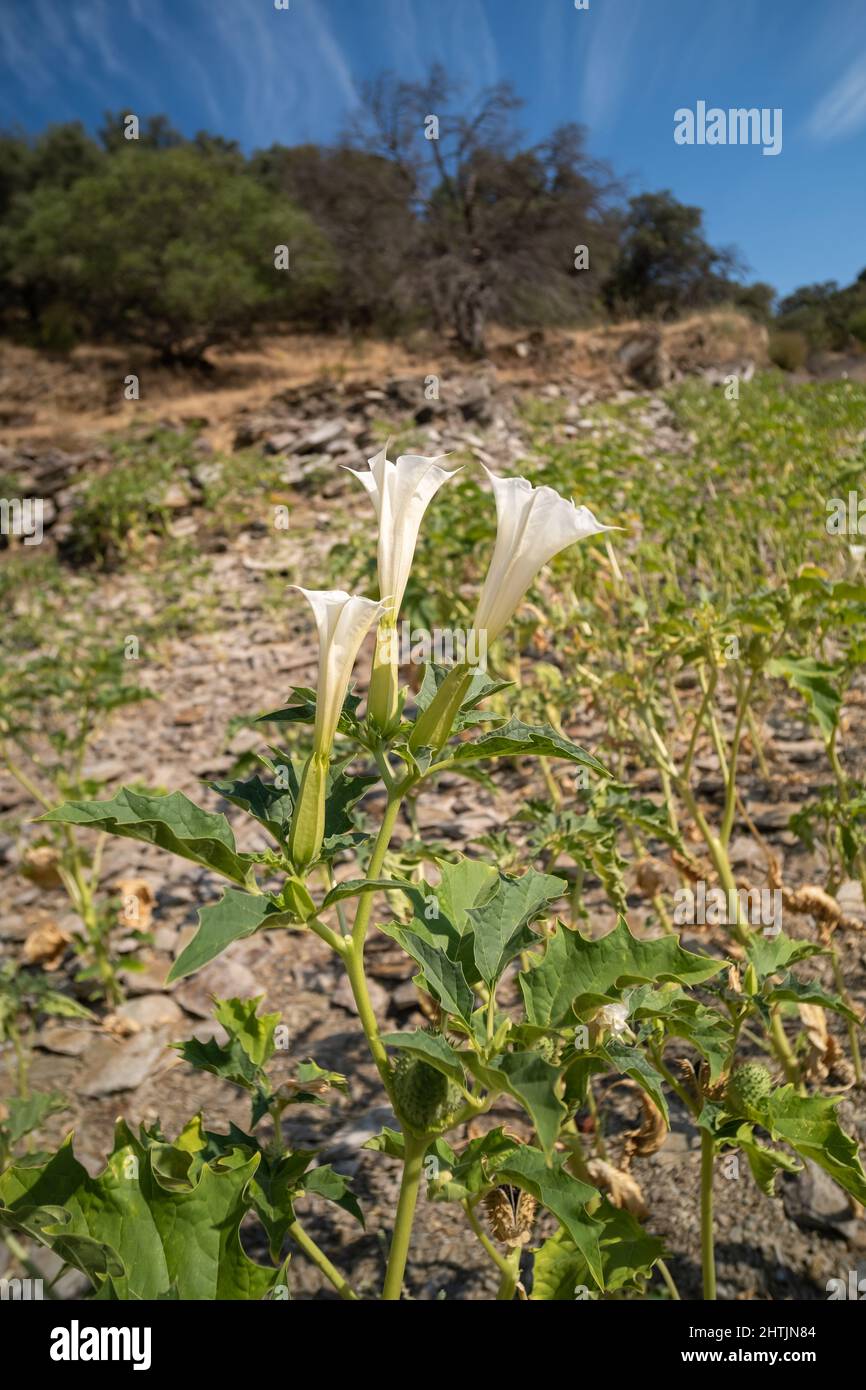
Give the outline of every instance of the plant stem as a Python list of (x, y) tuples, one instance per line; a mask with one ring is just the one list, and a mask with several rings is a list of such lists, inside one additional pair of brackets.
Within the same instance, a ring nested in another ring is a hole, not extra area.
[(778, 1005), (772, 1005), (771, 1010), (771, 1017), (770, 1036), (775, 1051), (783, 1067), (787, 1080), (797, 1085), (800, 1081), (799, 1067), (791, 1047), (785, 1034)]
[(496, 1301), (512, 1301), (514, 1296), (519, 1278), (519, 1270), (520, 1252), (519, 1248), (513, 1248), (506, 1260), (506, 1269), (502, 1275)]
[(358, 1297), (340, 1273), (317, 1244), (296, 1219), (288, 1228), (288, 1232), (309, 1259), (329, 1281), (344, 1300), (351, 1301), (358, 1301)]
[(364, 968), (363, 945), (359, 948), (353, 940), (348, 940), (342, 953), (347, 976), (364, 1033), (372, 1056), (386, 1091), (391, 1095), (391, 1080), (386, 1049), (380, 1040), (378, 1024), (370, 997)]
[(708, 1130), (701, 1130), (701, 1241), (703, 1284), (703, 1296), (705, 1300), (712, 1301), (716, 1300), (716, 1278), (714, 1248), (713, 1209), (713, 1164), (715, 1149), (714, 1137)]
[(671, 1299), (675, 1301), (681, 1301), (680, 1295), (676, 1284), (664, 1260), (659, 1259), (656, 1263), (659, 1272), (671, 1296)]
[[(849, 1046), (851, 1051), (856, 1083), (862, 1086), (863, 1078), (862, 1061), (856, 1023), (848, 1019), (848, 1026)], [(854, 1007), (846, 987), (837, 949), (833, 947), (830, 952), (835, 985), (841, 998), (849, 1007)]]
[[(502, 1276), (503, 1283), (512, 1272), (506, 1257), (502, 1255), (480, 1225), (470, 1201), (466, 1200), (463, 1204), (469, 1223), (476, 1237)], [(502, 1288), (500, 1283), (500, 1293)]]
[(404, 1272), (407, 1260), (418, 1193), (423, 1167), (423, 1160), (427, 1145), (425, 1139), (418, 1139), (406, 1130), (404, 1136), (404, 1164), (399, 1198), (382, 1296), (384, 1301), (397, 1301), (401, 1298)]

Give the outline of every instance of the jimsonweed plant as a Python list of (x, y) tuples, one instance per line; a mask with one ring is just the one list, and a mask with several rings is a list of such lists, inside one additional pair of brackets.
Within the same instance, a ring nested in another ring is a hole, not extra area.
[[(656, 824), (656, 809), (613, 780), (604, 765), (554, 726), (483, 711), (485, 701), (506, 699), (507, 684), (463, 662), (448, 670), (429, 664), (412, 706), (384, 643), (397, 618), (424, 510), (451, 476), (434, 460), (379, 455), (361, 477), (379, 516), (379, 597), (304, 590), (320, 637), (317, 690), (295, 689), (288, 705), (260, 717), (271, 726), (309, 725), (313, 745), (303, 761), (272, 745), (258, 775), (209, 785), (265, 828), (273, 845), (256, 853), (240, 852), (225, 816), (201, 809), (180, 793), (157, 797), (125, 789), (108, 801), (70, 801), (41, 818), (50, 825), (81, 826), (151, 842), (212, 870), (229, 883), (220, 901), (202, 908), (197, 933), (176, 958), (169, 979), (186, 977), (255, 931), (311, 932), (343, 964), (370, 1054), (397, 1121), (365, 1145), (402, 1169), (380, 1297), (401, 1299), (418, 1199), (457, 1204), (499, 1278), (499, 1299), (678, 1297), (660, 1241), (642, 1227), (628, 1163), (659, 1148), (669, 1127), (669, 1097), (677, 1097), (700, 1133), (703, 1292), (714, 1298), (713, 1173), (717, 1154), (738, 1149), (763, 1189), (807, 1155), (863, 1202), (866, 1180), (854, 1143), (837, 1124), (836, 1099), (806, 1095), (801, 1077), (778, 1086), (774, 1057), (756, 1063), (751, 1051), (779, 1007), (807, 1001), (860, 1023), (845, 1001), (798, 977), (795, 966), (824, 948), (739, 925), (740, 965), (684, 949), (675, 933), (638, 938), (621, 912), (614, 930), (598, 939), (575, 928), (584, 913), (579, 892), (554, 870), (563, 849), (581, 866), (603, 868), (625, 908), (613, 829), (619, 806), (634, 828)], [(83, 1176), (67, 1148), (40, 1168), (10, 1168), (0, 1180), (0, 1219), (84, 1267), (99, 1297), (261, 1298), (284, 1286), (286, 1243), (299, 1247), (345, 1300), (360, 1294), (296, 1219), (300, 1197), (328, 1197), (361, 1216), (345, 1178), (284, 1145), (281, 1123), (284, 1107), (352, 1084), (306, 1059), (295, 1059), (289, 1082), (274, 1072), (276, 1015), (258, 1015), (256, 1001), (228, 1000), (216, 1007), (229, 1041), (182, 1044), (186, 1061), (232, 1080), (251, 1096), (250, 1130), (214, 1136), (196, 1116), (172, 1144), (157, 1131), (120, 1130), (105, 1172), (79, 1201)], [(407, 877), (385, 873), (400, 809), (446, 772), (480, 776), (489, 760), (526, 757), (571, 763), (591, 780), (596, 815), (544, 824), (543, 806), (531, 805), (542, 866), (427, 853)], [(609, 529), (549, 487), (488, 474), (498, 515), (496, 541), (472, 622), (490, 645), (504, 632), (543, 565), (572, 544)], [(383, 1033), (371, 1002), (364, 951), (373, 927), (398, 944), (413, 961), (430, 1027)], [(615, 1167), (604, 1147), (601, 1123), (587, 1133), (577, 1118), (599, 1109), (593, 1078), (614, 1074), (639, 1089), (648, 1121)], [(366, 710), (350, 685), (358, 652), (375, 623), (377, 647)], [(241, 1246), (240, 1222), (251, 1213), (264, 1225), (271, 1265), (253, 1265)], [(140, 1215), (142, 1235), (134, 1245), (106, 1219), (107, 1203), (128, 1197)], [(377, 830), (369, 833), (358, 807), (373, 788), (385, 795)], [(501, 1106), (526, 1114), (521, 1135), (494, 1121)], [(178, 1204), (193, 1239), (178, 1247)], [(401, 907), (373, 919), (380, 897)], [(253, 1136), (258, 1123), (271, 1124), (270, 1140)]]

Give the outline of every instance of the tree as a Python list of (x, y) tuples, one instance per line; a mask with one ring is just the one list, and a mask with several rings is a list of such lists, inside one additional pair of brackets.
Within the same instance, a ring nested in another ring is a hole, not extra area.
[[(70, 189), (40, 188), (19, 203), (17, 217), (0, 240), (0, 262), (6, 262), (11, 283), (19, 286), (32, 320), (41, 323), (50, 306), (63, 303), (77, 328), (101, 338), (146, 342), (169, 356), (200, 358), (208, 346), (248, 331), (256, 323), (315, 318), (317, 300), (334, 270), (327, 242), (308, 218), (286, 199), (268, 193), (240, 171), (188, 147), (157, 150), (130, 147), (108, 156), (100, 172), (77, 180)], [(289, 246), (291, 270), (275, 269), (275, 246)]]
[(630, 199), (627, 213), (622, 225), (619, 251), (612, 273), (605, 287), (605, 301), (612, 311), (647, 316), (671, 317), (684, 310), (702, 307), (731, 297), (732, 286), (730, 276), (739, 268), (736, 253), (730, 249), (715, 250), (706, 240), (703, 230), (703, 215), (700, 208), (680, 203), (669, 191), (641, 194)]
[(336, 266), (330, 292), (322, 301), (323, 327), (392, 333), (410, 324), (417, 313), (406, 290), (406, 268), (417, 254), (417, 225), (402, 176), (390, 159), (355, 149), (327, 149), (312, 144), (290, 148), (277, 145), (253, 154), (249, 166), (250, 175), (267, 188), (290, 199), (320, 226), (334, 251)]
[[(400, 197), (415, 210), (418, 221), (418, 252), (403, 277), (427, 306), (436, 328), (451, 328), (461, 346), (475, 356), (484, 353), (488, 320), (544, 323), (576, 318), (600, 287), (609, 239), (610, 214), (605, 201), (613, 186), (605, 171), (584, 155), (582, 130), (571, 125), (555, 132), (545, 144), (521, 149), (512, 118), (521, 104), (509, 84), (502, 83), (483, 91), (476, 101), (462, 106), (460, 90), (437, 65), (424, 83), (403, 83), (386, 74), (364, 90), (364, 106), (346, 136), (349, 143), (389, 161), (400, 176)], [(596, 268), (588, 272), (575, 267), (575, 247), (579, 242), (591, 246)]]

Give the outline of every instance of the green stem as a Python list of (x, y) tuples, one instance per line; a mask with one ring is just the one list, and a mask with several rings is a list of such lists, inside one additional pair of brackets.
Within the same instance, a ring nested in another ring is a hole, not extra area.
[[(469, 1223), (476, 1237), (502, 1276), (503, 1281), (512, 1274), (511, 1268), (506, 1257), (501, 1254), (480, 1225), (470, 1201), (466, 1200), (463, 1204)], [(500, 1293), (502, 1288), (500, 1283)]]
[(520, 1252), (519, 1247), (511, 1250), (506, 1260), (506, 1269), (502, 1275), (497, 1295), (497, 1301), (512, 1301), (519, 1281), (519, 1268)]
[(771, 1010), (771, 1017), (770, 1036), (775, 1052), (785, 1071), (786, 1079), (796, 1085), (800, 1083), (800, 1074), (798, 1064), (784, 1031), (778, 1005), (772, 1005)]
[(288, 1228), (288, 1232), (309, 1259), (329, 1281), (344, 1300), (351, 1301), (358, 1301), (358, 1297), (341, 1274), (317, 1244), (302, 1227), (296, 1218)]
[(404, 1164), (400, 1191), (388, 1263), (382, 1294), (383, 1301), (399, 1301), (402, 1294), (403, 1280), (411, 1238), (412, 1229), (427, 1142), (406, 1131), (404, 1135)]
[(716, 1277), (714, 1247), (713, 1212), (713, 1165), (715, 1150), (714, 1136), (708, 1130), (701, 1130), (701, 1245), (704, 1300), (716, 1301)]
[(659, 1259), (656, 1266), (670, 1294), (673, 1301), (681, 1301), (680, 1295), (676, 1284), (664, 1260)]
[[(862, 1060), (857, 1029), (857, 1025), (852, 1020), (848, 1020), (848, 1027), (849, 1045), (851, 1051), (856, 1083), (862, 1086), (863, 1076)], [(846, 987), (837, 950), (833, 947), (830, 953), (835, 985), (840, 997), (849, 1007), (854, 1007)]]

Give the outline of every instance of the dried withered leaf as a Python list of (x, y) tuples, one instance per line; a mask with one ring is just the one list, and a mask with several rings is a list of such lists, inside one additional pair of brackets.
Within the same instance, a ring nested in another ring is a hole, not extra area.
[(59, 968), (71, 938), (54, 923), (50, 922), (35, 929), (27, 936), (22, 948), (22, 958), (26, 965), (41, 965), (45, 971), (51, 972)]
[(648, 856), (638, 865), (636, 873), (636, 884), (642, 895), (648, 898), (653, 898), (664, 888), (666, 880), (665, 867), (660, 861), (652, 856)]
[(146, 931), (150, 926), (155, 899), (155, 895), (149, 882), (141, 878), (125, 878), (118, 881), (116, 887), (121, 899), (121, 905), (118, 915), (118, 923), (128, 928), (142, 931)]
[(113, 1036), (121, 1039), (137, 1035), (141, 1030), (141, 1024), (135, 1020), (113, 1013), (106, 1016), (102, 1022), (103, 1030)]
[(592, 1181), (608, 1195), (609, 1199), (614, 1206), (628, 1210), (639, 1220), (645, 1219), (649, 1212), (639, 1184), (631, 1174), (618, 1169), (606, 1161), (599, 1158), (592, 1158), (587, 1163), (587, 1170)]
[(28, 848), (22, 857), (21, 870), (26, 877), (43, 889), (62, 886), (62, 879), (59, 870), (61, 856), (56, 847), (49, 845), (41, 845)]

